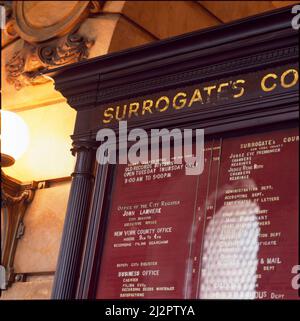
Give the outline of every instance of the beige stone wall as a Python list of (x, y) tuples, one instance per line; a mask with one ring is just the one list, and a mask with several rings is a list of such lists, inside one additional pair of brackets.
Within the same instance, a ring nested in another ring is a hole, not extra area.
[(33, 277), (29, 278), (26, 282), (18, 282), (13, 284), (11, 288), (7, 291), (3, 291), (0, 300), (36, 300), (49, 299), (51, 295), (51, 290), (53, 282), (53, 276), (44, 276), (40, 277)]
[(68, 196), (70, 188), (70, 182), (55, 183), (50, 187), (37, 190), (33, 201), (29, 206), (24, 220), (25, 228), (25, 233), (19, 242), (15, 257), (14, 265), (16, 273), (24, 274), (47, 273), (51, 274), (55, 272), (60, 241), (67, 204)]
[(55, 271), (60, 243), (70, 187), (70, 180), (54, 183), (51, 183), (50, 187), (37, 190), (33, 201), (29, 206), (24, 219), (25, 230), (24, 234), (19, 241), (15, 256), (14, 265), (15, 272), (22, 281), (14, 283), (7, 291), (3, 291), (2, 299), (46, 299), (50, 297), (52, 284)]
[[(92, 14), (81, 23), (78, 33), (95, 42), (89, 51), (89, 58), (141, 45), (169, 37), (200, 29), (219, 25), (229, 21), (297, 2), (292, 0), (287, 3), (281, 1), (176, 1), (105, 1), (103, 8), (100, 12)], [(11, 176), (22, 181), (57, 179), (71, 175), (75, 159), (70, 153), (71, 143), (70, 136), (73, 130), (75, 119), (75, 112), (67, 103), (60, 93), (56, 92), (51, 81), (40, 85), (27, 86), (19, 90), (7, 82), (5, 66), (11, 59), (14, 53), (22, 48), (25, 41), (18, 35), (11, 37), (6, 36), (3, 44), (1, 72), (3, 89), (2, 108), (17, 112), (28, 124), (31, 137), (29, 148), (22, 158), (11, 168), (5, 171)], [(29, 206), (24, 221), (26, 229), (24, 235), (18, 244), (14, 263), (16, 272), (24, 276), (23, 282), (16, 282), (8, 290), (3, 292), (2, 299), (45, 299), (50, 298), (51, 290), (60, 242), (70, 186), (70, 182), (53, 183), (49, 188), (37, 190), (33, 203)], [(37, 19), (41, 24), (44, 19), (38, 19), (40, 13), (34, 11), (35, 3), (30, 6), (31, 19)], [(66, 4), (68, 2), (61, 2), (57, 8)]]

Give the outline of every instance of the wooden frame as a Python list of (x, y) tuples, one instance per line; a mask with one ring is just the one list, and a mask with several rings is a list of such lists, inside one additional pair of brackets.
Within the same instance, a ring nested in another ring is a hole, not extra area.
[[(113, 180), (113, 166), (96, 165), (95, 156), (97, 146), (95, 138), (96, 133), (101, 127), (99, 111), (109, 104), (128, 99), (171, 89), (244, 74), (257, 73), (264, 70), (298, 63), (298, 34), (291, 26), (291, 8), (289, 7), (228, 24), (188, 34), (132, 49), (99, 57), (54, 70), (49, 74), (55, 79), (55, 86), (67, 99), (69, 104), (78, 111), (73, 137), (73, 152), (78, 155), (72, 185), (56, 274), (52, 297), (56, 299), (87, 298), (94, 298), (96, 274), (99, 267)], [(295, 89), (259, 97), (255, 95), (244, 100), (213, 106), (209, 109), (200, 109), (195, 113), (168, 113), (158, 119), (149, 117), (129, 122), (129, 129), (138, 126), (147, 130), (154, 128), (204, 128), (207, 134), (230, 133), (237, 130), (255, 131), (259, 127), (299, 121), (299, 91)]]

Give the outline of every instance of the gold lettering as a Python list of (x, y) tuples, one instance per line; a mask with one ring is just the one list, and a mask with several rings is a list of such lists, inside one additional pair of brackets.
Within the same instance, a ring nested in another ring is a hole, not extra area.
[[(297, 82), (299, 78), (299, 74), (297, 70), (293, 69), (290, 69), (286, 71), (281, 75), (281, 86), (284, 88), (289, 88), (295, 85)], [(287, 83), (286, 80), (286, 76), (291, 73), (292, 73), (293, 77), (293, 79), (291, 83)]]
[(131, 118), (131, 115), (134, 114), (137, 116), (138, 116), (138, 113), (137, 112), (139, 108), (139, 102), (132, 102), (134, 103), (130, 103), (129, 108), (128, 118)]
[(119, 115), (120, 106), (117, 106), (116, 109), (116, 115), (115, 117), (117, 121), (120, 121), (124, 119), (126, 114), (127, 105), (124, 105), (123, 108), (123, 113), (121, 117)]
[(194, 102), (199, 101), (202, 103), (203, 103), (203, 102), (200, 90), (199, 89), (195, 89), (195, 90), (191, 99), (188, 105), (188, 107), (192, 107), (191, 106)]
[(103, 119), (103, 123), (110, 123), (113, 118), (113, 115), (109, 113), (111, 111), (112, 112), (115, 110), (111, 107), (109, 108), (107, 108), (104, 112), (104, 117), (109, 118), (107, 119)]
[(228, 81), (227, 83), (221, 83), (218, 88), (217, 92), (220, 93), (221, 92), (223, 87), (225, 87), (229, 86), (229, 85)]
[(208, 96), (212, 95), (211, 94), (211, 91), (217, 87), (215, 85), (213, 86), (204, 87), (204, 90), (207, 91)]
[(245, 80), (241, 79), (238, 80), (237, 79), (234, 83), (233, 81), (233, 89), (240, 89), (240, 92), (232, 96), (235, 98), (238, 98), (242, 96), (244, 94), (245, 90), (246, 89), (242, 86), (243, 87), (238, 87), (237, 84), (245, 84)]
[[(198, 102), (202, 104), (209, 104), (214, 94), (216, 99), (220, 99), (223, 93), (229, 95), (230, 93), (233, 98), (238, 98), (244, 95), (246, 91), (245, 85), (247, 80), (239, 79), (213, 85), (194, 89), (193, 93), (181, 91), (175, 93), (171, 98), (167, 96), (160, 96), (157, 100), (147, 99), (118, 106), (106, 108), (103, 113), (103, 123), (106, 124), (111, 123), (115, 118), (118, 122), (127, 118), (129, 119), (134, 115), (138, 117), (148, 113), (152, 114), (156, 111), (163, 112), (167, 110), (171, 102), (174, 109), (179, 110), (186, 107), (191, 107), (194, 103)], [(270, 92), (279, 86), (283, 88), (290, 88), (296, 85), (299, 81), (299, 70), (290, 68), (281, 74), (271, 73), (265, 74), (260, 80), (261, 89), (265, 92)], [(204, 102), (202, 95), (204, 95)]]
[(274, 90), (276, 88), (277, 84), (275, 83), (269, 87), (266, 86), (266, 80), (269, 78), (277, 79), (278, 78), (276, 74), (272, 73), (270, 73), (263, 77), (262, 81), (261, 82), (261, 89), (262, 87), (263, 91), (268, 92)]
[[(163, 112), (168, 109), (170, 101), (168, 97), (167, 96), (163, 96), (159, 98), (156, 102), (155, 108), (159, 110), (161, 112)], [(165, 101), (166, 103), (164, 107), (162, 108), (159, 107), (159, 105), (161, 101)]]
[[(185, 107), (187, 101), (186, 98), (187, 94), (183, 92), (178, 92), (180, 93), (177, 93), (173, 100), (173, 107), (176, 109), (181, 109)], [(183, 98), (179, 100), (180, 105), (177, 105), (177, 98), (180, 97), (180, 96), (185, 98)]]
[(150, 99), (148, 100), (143, 101), (143, 104), (142, 115), (144, 115), (146, 110), (150, 112), (149, 113), (153, 114), (152, 113), (152, 110), (151, 109), (153, 105), (153, 100)]

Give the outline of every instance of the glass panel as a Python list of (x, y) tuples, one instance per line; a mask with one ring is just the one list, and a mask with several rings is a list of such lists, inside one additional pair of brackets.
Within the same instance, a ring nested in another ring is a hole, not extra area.
[(248, 135), (205, 141), (205, 164), (203, 174), (196, 176), (186, 175), (184, 165), (165, 164), (129, 165), (118, 165), (115, 179), (104, 248), (101, 263), (96, 298), (181, 298), (294, 299), (298, 298), (297, 290), (292, 288), (292, 267), (298, 264), (298, 227), (299, 223), (298, 204), (298, 165), (299, 135), (297, 127)]

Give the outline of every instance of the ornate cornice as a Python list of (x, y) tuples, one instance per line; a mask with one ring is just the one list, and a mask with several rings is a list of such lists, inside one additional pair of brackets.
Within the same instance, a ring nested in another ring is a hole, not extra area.
[(79, 111), (93, 107), (144, 95), (185, 85), (207, 81), (237, 74), (254, 72), (273, 66), (279, 66), (297, 61), (299, 56), (297, 32), (291, 28), (290, 22), (292, 17), (290, 7), (259, 16), (245, 19), (221, 26), (198, 31), (120, 52), (110, 54), (87, 61), (52, 70), (49, 74), (55, 81), (55, 88), (66, 97), (70, 106)]
[(12, 57), (6, 64), (7, 81), (14, 86), (18, 90), (27, 85), (35, 85), (47, 82), (48, 78), (41, 76), (41, 72), (44, 70), (84, 60), (88, 58), (88, 54), (89, 48), (93, 45), (93, 41), (87, 39), (77, 33), (73, 33), (54, 41), (45, 43), (38, 45), (33, 45), (25, 42), (23, 48), (15, 53)]
[(236, 72), (245, 73), (249, 70), (253, 70), (257, 68), (266, 68), (270, 65), (276, 65), (298, 60), (299, 54), (299, 50), (298, 45), (285, 48), (281, 48), (239, 58), (232, 59), (228, 61), (193, 69), (188, 71), (179, 72), (175, 74), (169, 74), (159, 77), (154, 77), (150, 79), (135, 82), (128, 84), (122, 84), (109, 86), (104, 88), (99, 87), (96, 98), (94, 92), (80, 93), (67, 97), (69, 104), (79, 109), (92, 104), (99, 105), (107, 102), (111, 103), (129, 97), (137, 97), (144, 94), (145, 92), (149, 93), (155, 91), (165, 90), (169, 88), (173, 88), (195, 82), (202, 82), (210, 78), (220, 78)]
[(41, 46), (37, 48), (37, 53), (39, 58), (44, 65), (50, 67), (58, 66), (83, 60), (88, 57), (88, 49), (93, 45), (93, 41), (89, 41), (82, 36), (78, 34), (74, 33), (69, 35), (55, 47), (49, 45)]
[[(219, 76), (223, 77), (231, 73), (238, 72), (240, 73), (247, 72), (247, 69), (254, 69), (263, 65), (265, 69), (269, 64), (278, 63), (278, 62), (283, 63), (285, 59), (298, 59), (299, 55), (299, 50), (298, 46), (291, 46), (293, 47), (284, 48), (268, 51), (264, 53), (242, 57), (243, 58), (233, 59), (229, 61), (204, 67), (178, 73), (174, 75), (169, 75), (125, 85), (100, 89), (97, 94), (97, 105), (107, 101), (117, 100), (130, 95), (134, 96), (153, 91), (179, 86), (197, 81), (205, 81), (208, 77), (213, 79)], [(83, 101), (83, 96), (80, 100)]]

